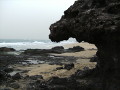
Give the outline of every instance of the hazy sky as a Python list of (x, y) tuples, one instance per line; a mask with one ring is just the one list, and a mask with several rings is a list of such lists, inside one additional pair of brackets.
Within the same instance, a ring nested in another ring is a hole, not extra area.
[(66, 10), (69, 6), (73, 4), (75, 0), (0, 0), (0, 39), (48, 39), (49, 32), (49, 28), (50, 24), (54, 23), (55, 22), (60, 19), (63, 14), (64, 10)]

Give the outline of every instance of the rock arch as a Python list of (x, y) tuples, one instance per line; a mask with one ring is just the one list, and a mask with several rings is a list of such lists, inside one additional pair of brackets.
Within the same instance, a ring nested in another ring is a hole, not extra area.
[(98, 48), (98, 52), (96, 54), (98, 57), (99, 58), (96, 67), (99, 72), (101, 75), (101, 76), (105, 78), (105, 90), (113, 90), (113, 82), (116, 88), (114, 90), (118, 90), (120, 90), (120, 87), (118, 83), (120, 83), (120, 81), (117, 79), (120, 78), (120, 1), (118, 0), (78, 0), (64, 12), (64, 14), (59, 21), (56, 22), (50, 26), (50, 33), (49, 37), (52, 41), (57, 42), (71, 38), (69, 37), (75, 38), (78, 42), (85, 41), (94, 44)]

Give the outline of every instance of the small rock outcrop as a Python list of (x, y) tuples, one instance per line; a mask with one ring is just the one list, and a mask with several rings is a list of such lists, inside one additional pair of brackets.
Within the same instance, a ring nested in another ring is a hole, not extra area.
[(70, 52), (77, 52), (84, 51), (84, 48), (79, 46), (74, 46), (73, 48), (69, 48), (65, 51)]
[(64, 47), (62, 46), (57, 46), (55, 47), (54, 47), (50, 49), (29, 49), (25, 50), (22, 54), (33, 55), (49, 55), (49, 53), (57, 53), (58, 54), (70, 52), (79, 52), (84, 50), (85, 49), (79, 46), (76, 46), (72, 48), (64, 49)]
[(22, 78), (23, 77), (19, 74), (21, 73), (17, 73), (13, 76), (12, 77), (13, 80), (18, 80)]
[(17, 51), (13, 48), (1, 47), (0, 48), (0, 52), (6, 52)]
[(50, 32), (49, 39), (50, 37), (51, 41), (58, 42), (63, 40), (67, 40), (71, 37), (76, 39), (79, 42), (84, 41), (90, 43), (95, 44), (98, 49), (97, 53), (96, 54), (98, 58), (96, 67), (100, 74), (101, 78), (103, 78), (103, 84), (104, 86), (102, 90), (120, 90), (120, 87), (118, 83), (120, 83), (120, 82), (118, 79), (120, 76), (120, 44), (119, 46), (120, 40), (120, 0), (78, 0), (64, 12), (64, 14), (59, 21), (56, 22), (50, 26)]
[(70, 70), (70, 69), (74, 68), (74, 64), (72, 63), (68, 64), (66, 64), (64, 65), (64, 69)]
[(62, 46), (55, 46), (57, 47), (53, 47), (52, 50), (64, 50), (64, 47)]

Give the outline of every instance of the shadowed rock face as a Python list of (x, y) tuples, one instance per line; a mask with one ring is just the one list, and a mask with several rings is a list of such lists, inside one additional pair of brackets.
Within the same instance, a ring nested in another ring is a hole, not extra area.
[[(57, 42), (69, 39), (70, 37), (74, 38), (79, 42), (84, 41), (95, 44), (98, 49), (98, 51), (96, 54), (98, 58), (97, 65), (96, 67), (100, 73), (100, 74), (102, 77), (106, 77), (107, 79), (112, 81), (113, 77), (114, 79), (120, 77), (120, 34), (120, 0), (78, 0), (64, 12), (64, 14), (59, 21), (58, 21), (50, 26), (50, 33), (49, 37), (52, 41)], [(105, 80), (107, 84), (105, 85), (106, 89), (104, 90), (113, 90), (111, 89), (107, 88), (114, 83), (113, 82), (111, 83), (106, 80)], [(117, 88), (118, 81), (114, 81), (114, 82)], [(120, 89), (120, 87), (118, 87), (119, 89), (112, 89), (114, 90), (118, 90)]]

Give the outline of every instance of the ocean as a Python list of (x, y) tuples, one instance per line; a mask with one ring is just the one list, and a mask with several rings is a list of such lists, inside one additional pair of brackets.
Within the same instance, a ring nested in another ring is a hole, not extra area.
[(58, 43), (52, 42), (49, 40), (30, 40), (16, 39), (0, 39), (0, 47), (6, 47), (13, 48), (17, 50), (21, 50), (32, 49), (49, 49), (56, 46), (60, 46), (68, 44), (71, 44), (76, 42), (76, 40), (72, 39), (66, 40), (68, 41), (63, 41)]

